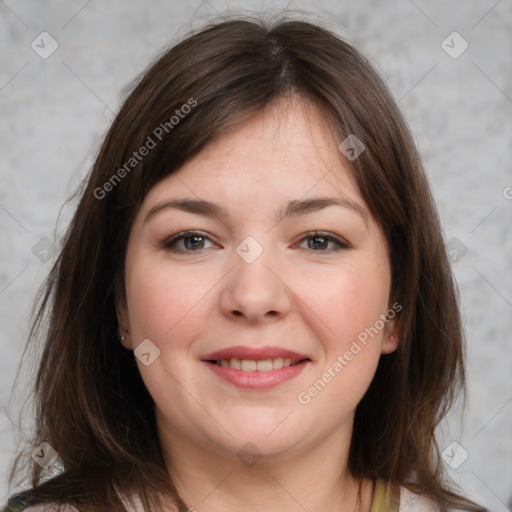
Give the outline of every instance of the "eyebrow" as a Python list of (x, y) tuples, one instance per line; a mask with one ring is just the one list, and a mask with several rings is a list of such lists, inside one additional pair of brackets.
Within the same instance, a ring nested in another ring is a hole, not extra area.
[[(340, 206), (352, 210), (361, 216), (367, 225), (368, 223), (368, 213), (364, 208), (344, 197), (337, 198), (323, 197), (318, 197), (301, 200), (291, 200), (284, 209), (276, 212), (276, 221), (280, 221), (287, 218), (300, 216), (315, 212), (330, 206)], [(144, 220), (144, 224), (158, 213), (168, 209), (176, 209), (190, 213), (211, 217), (229, 217), (229, 213), (222, 206), (205, 200), (187, 199), (170, 199), (161, 202), (151, 208), (146, 215)]]

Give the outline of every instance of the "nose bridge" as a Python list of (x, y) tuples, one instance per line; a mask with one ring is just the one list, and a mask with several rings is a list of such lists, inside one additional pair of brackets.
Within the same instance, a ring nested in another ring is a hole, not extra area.
[(227, 314), (241, 314), (252, 320), (263, 317), (268, 313), (283, 315), (289, 308), (289, 299), (287, 295), (285, 284), (279, 278), (279, 260), (277, 252), (270, 242), (271, 237), (259, 237), (262, 242), (258, 241), (255, 236), (248, 236), (236, 247), (235, 268), (230, 273), (229, 284), (224, 291), (223, 306)]

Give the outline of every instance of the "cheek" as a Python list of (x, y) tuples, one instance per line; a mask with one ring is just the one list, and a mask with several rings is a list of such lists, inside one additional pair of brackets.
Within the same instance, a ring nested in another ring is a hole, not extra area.
[[(150, 339), (160, 350), (159, 356), (149, 366), (145, 366), (137, 359), (139, 370), (148, 390), (157, 404), (168, 404), (169, 396), (175, 397), (174, 402), (179, 403), (182, 396), (180, 383), (187, 389), (194, 389), (194, 375), (190, 372), (184, 371), (190, 363), (190, 359), (195, 357), (191, 348), (194, 342), (204, 330), (211, 312), (211, 300), (208, 293), (219, 279), (209, 273), (199, 272), (191, 268), (179, 269), (150, 259), (139, 258), (126, 274), (126, 286), (131, 335), (135, 346), (145, 339)], [(170, 415), (174, 414), (174, 407), (167, 411)]]
[[(332, 344), (340, 344), (341, 348), (349, 341), (357, 337), (361, 332), (375, 324), (381, 314), (385, 313), (388, 306), (389, 284), (389, 273), (385, 267), (373, 267), (367, 266), (363, 268), (353, 265), (348, 265), (341, 269), (337, 269), (331, 273), (319, 273), (314, 280), (310, 276), (305, 284), (305, 293), (312, 310), (325, 324), (325, 329), (328, 334), (326, 338)], [(316, 286), (311, 286), (312, 281)]]
[(153, 262), (146, 264), (143, 261), (132, 267), (126, 277), (127, 283), (127, 296), (130, 319), (130, 326), (136, 339), (149, 338), (158, 345), (163, 345), (168, 339), (181, 340), (186, 340), (195, 328), (201, 324), (200, 316), (206, 316), (205, 307), (208, 303), (207, 296), (216, 281), (212, 275), (205, 276), (196, 272), (192, 269), (177, 270), (166, 265)]
[(323, 347), (324, 355), (319, 361), (318, 372), (310, 383), (310, 387), (304, 389), (297, 398), (300, 404), (312, 404), (314, 409), (319, 414), (326, 410), (331, 410), (333, 421), (340, 421), (355, 409), (370, 385), (378, 365), (381, 354), (382, 329), (375, 330), (375, 325), (381, 327), (380, 315), (384, 314), (388, 307), (389, 281), (384, 271), (373, 271), (368, 268), (364, 271), (352, 266), (332, 275), (330, 279), (316, 280), (322, 287), (309, 294), (308, 303), (311, 307), (310, 318), (316, 334)]

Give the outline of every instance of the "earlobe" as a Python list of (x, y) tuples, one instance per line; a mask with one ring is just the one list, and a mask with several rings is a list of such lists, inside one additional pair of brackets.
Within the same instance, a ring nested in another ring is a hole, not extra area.
[(382, 345), (381, 354), (388, 354), (393, 352), (398, 348), (399, 340), (399, 335), (394, 319), (390, 319), (387, 323), (383, 333)]
[(130, 333), (128, 328), (129, 324), (128, 320), (128, 316), (125, 305), (117, 303), (116, 308), (116, 312), (118, 323), (118, 337), (122, 345), (127, 349), (132, 349), (130, 338)]
[(130, 327), (124, 282), (124, 277), (122, 272), (118, 271), (115, 276), (114, 281), (114, 298), (118, 327), (117, 336), (124, 348), (131, 350), (133, 349), (130, 337)]
[(122, 344), (124, 348), (131, 350), (132, 348), (128, 330), (124, 329), (120, 326), (119, 329), (121, 334), (118, 335), (121, 343)]
[(383, 354), (387, 354), (391, 353), (397, 349), (398, 347), (399, 339), (398, 341), (398, 336), (394, 334), (390, 334), (386, 336), (385, 336), (382, 343), (382, 349), (381, 353)]

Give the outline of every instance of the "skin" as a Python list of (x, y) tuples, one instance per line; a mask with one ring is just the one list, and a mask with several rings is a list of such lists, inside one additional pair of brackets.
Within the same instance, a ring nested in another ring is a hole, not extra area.
[[(161, 353), (148, 367), (136, 359), (143, 379), (156, 404), (157, 425), (166, 460), (183, 500), (198, 511), (355, 511), (358, 484), (346, 470), (355, 409), (370, 384), (381, 356), (395, 350), (399, 340), (392, 320), (305, 406), (296, 400), (299, 393), (307, 390), (350, 346), (352, 341), (390, 308), (390, 265), (384, 235), (364, 202), (351, 175), (349, 163), (336, 147), (341, 141), (329, 130), (316, 110), (297, 99), (278, 102), (220, 137), (176, 172), (155, 185), (146, 196), (131, 228), (126, 259), (126, 302), (117, 307), (124, 347), (134, 349), (145, 339), (150, 339)], [(200, 359), (208, 353), (239, 344), (259, 347), (271, 344), (306, 354), (312, 361), (297, 377), (267, 390), (242, 390), (218, 378)], [(276, 222), (274, 215), (290, 201), (314, 197), (343, 197), (360, 206), (365, 215), (346, 207), (334, 206)], [(162, 201), (179, 198), (203, 199), (219, 204), (228, 210), (228, 217), (209, 217), (169, 208), (161, 210), (144, 223), (148, 211)], [(168, 238), (185, 230), (200, 230), (207, 239), (199, 239), (199, 252), (188, 239), (178, 242), (179, 253), (163, 246)], [(249, 235), (263, 247), (263, 253), (252, 263), (245, 262), (235, 249)], [(248, 442), (254, 443), (262, 457), (250, 468), (241, 463), (236, 454)], [(334, 242), (315, 250), (322, 242), (309, 233), (317, 229), (349, 244), (338, 250)], [(363, 480), (361, 510), (370, 511), (373, 482)]]

